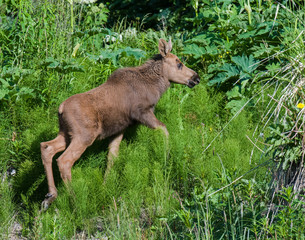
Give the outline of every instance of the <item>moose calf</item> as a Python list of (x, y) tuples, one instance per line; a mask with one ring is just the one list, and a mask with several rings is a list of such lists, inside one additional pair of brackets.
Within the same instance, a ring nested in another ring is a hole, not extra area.
[(47, 178), (49, 192), (42, 204), (43, 209), (47, 209), (57, 196), (57, 191), (54, 181), (52, 167), (52, 158), (56, 153), (64, 151), (62, 155), (57, 159), (57, 162), (61, 176), (64, 182), (71, 181), (71, 169), (73, 165), (80, 157), (85, 150), (89, 146), (97, 139), (103, 139), (111, 136), (109, 147), (107, 169), (105, 175), (108, 173), (113, 163), (113, 158), (118, 155), (120, 142), (122, 141), (124, 130), (129, 126), (135, 123), (141, 123), (153, 129), (161, 128), (167, 136), (168, 134), (166, 126), (155, 117), (154, 112), (154, 108), (161, 96), (169, 87), (171, 82), (182, 84), (186, 85), (191, 88), (198, 84), (200, 79), (196, 72), (188, 68), (180, 61), (178, 57), (171, 53), (172, 46), (171, 41), (167, 42), (161, 38), (159, 41), (159, 54), (155, 56), (139, 67), (122, 68), (115, 71), (106, 82), (98, 87), (87, 92), (74, 95), (67, 99), (60, 105), (58, 113), (59, 123), (59, 132), (57, 137), (50, 141), (41, 143), (41, 155)]

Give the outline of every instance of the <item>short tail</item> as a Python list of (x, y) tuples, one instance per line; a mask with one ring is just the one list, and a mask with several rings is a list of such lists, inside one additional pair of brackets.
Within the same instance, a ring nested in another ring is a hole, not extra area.
[(63, 118), (64, 110), (64, 103), (62, 103), (59, 108), (58, 113), (59, 128), (60, 132), (65, 132), (65, 123)]

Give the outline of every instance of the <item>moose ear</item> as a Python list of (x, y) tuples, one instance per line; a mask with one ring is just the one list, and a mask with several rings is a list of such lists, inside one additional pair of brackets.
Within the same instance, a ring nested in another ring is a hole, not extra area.
[(172, 45), (171, 38), (168, 43), (168, 48), (170, 53), (172, 49)]
[(168, 43), (163, 39), (160, 39), (159, 42), (159, 51), (162, 56), (163, 57), (164, 57), (171, 51), (172, 47), (171, 39)]

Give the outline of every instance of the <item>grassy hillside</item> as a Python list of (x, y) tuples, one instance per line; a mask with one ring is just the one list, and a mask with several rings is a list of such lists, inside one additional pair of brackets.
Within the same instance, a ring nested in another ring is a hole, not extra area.
[[(31, 239), (251, 239), (304, 238), (302, 227), (305, 221), (302, 196), (303, 138), (303, 118), (304, 96), (302, 87), (304, 54), (303, 32), (304, 28), (304, 7), (296, 2), (278, 3), (255, 1), (191, 1), (186, 5), (193, 10), (192, 14), (184, 12), (182, 2), (167, 17), (168, 22), (160, 29), (146, 29), (144, 20), (129, 23), (128, 19), (118, 20), (112, 25), (107, 20), (114, 5), (105, 5), (96, 3), (82, 4), (71, 1), (19, 1), (4, 1), (0, 11), (2, 21), (0, 25), (0, 159), (0, 236), (4, 239), (18, 238)], [(173, 53), (182, 58), (185, 64), (198, 72), (202, 82), (193, 89), (173, 84), (160, 100), (155, 110), (156, 117), (166, 124), (169, 132), (169, 147), (166, 148), (163, 132), (139, 125), (131, 127), (124, 136), (119, 154), (106, 182), (104, 176), (107, 162), (108, 140), (98, 141), (88, 148), (72, 169), (72, 183), (68, 186), (63, 185), (55, 160), (59, 155), (54, 156), (53, 169), (59, 196), (47, 211), (40, 211), (40, 205), (47, 191), (47, 184), (40, 154), (40, 142), (53, 139), (58, 133), (57, 111), (60, 103), (73, 94), (87, 91), (104, 83), (115, 69), (128, 66), (138, 66), (157, 53), (159, 38), (171, 39), (173, 43)], [(184, 16), (180, 23), (174, 19)]]

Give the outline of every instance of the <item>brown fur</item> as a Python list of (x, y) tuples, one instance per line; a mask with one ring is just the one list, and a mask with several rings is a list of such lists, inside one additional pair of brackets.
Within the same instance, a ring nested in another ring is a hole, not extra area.
[(96, 88), (84, 93), (74, 95), (69, 98), (60, 105), (58, 113), (59, 121), (59, 132), (57, 137), (53, 140), (41, 143), (41, 149), (42, 159), (47, 176), (49, 191), (43, 204), (43, 208), (47, 208), (52, 201), (57, 197), (57, 191), (54, 183), (52, 167), (52, 158), (58, 152), (65, 151), (57, 160), (62, 179), (66, 182), (71, 180), (71, 169), (75, 161), (80, 157), (87, 147), (91, 145), (96, 139), (103, 139), (108, 137), (112, 137), (109, 146), (108, 163), (105, 175), (107, 175), (113, 164), (113, 158), (118, 155), (119, 146), (122, 139), (124, 130), (129, 126), (136, 122), (141, 123), (153, 129), (160, 128), (168, 135), (165, 125), (156, 118), (154, 114), (154, 108), (161, 96), (169, 87), (171, 82), (175, 82), (187, 85), (191, 87), (199, 83), (199, 77), (197, 73), (183, 65), (182, 67), (177, 65), (180, 61), (176, 56), (170, 53), (171, 49), (171, 42), (167, 43), (162, 38), (159, 42), (159, 49), (160, 53), (141, 66), (119, 69), (114, 72), (105, 83)]

